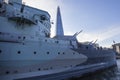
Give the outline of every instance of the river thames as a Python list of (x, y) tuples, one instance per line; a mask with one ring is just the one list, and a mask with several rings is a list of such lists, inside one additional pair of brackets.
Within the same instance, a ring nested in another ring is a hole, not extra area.
[[(120, 59), (117, 60), (117, 68), (111, 70), (109, 70), (93, 75), (92, 77), (91, 76), (88, 76), (88, 78), (82, 80), (120, 80)], [(89, 78), (89, 79), (88, 79)]]
[(118, 59), (117, 62), (117, 67), (108, 69), (106, 70), (100, 71), (96, 73), (87, 75), (87, 76), (80, 78), (75, 79), (77, 78), (72, 78), (69, 80), (120, 80), (120, 59)]

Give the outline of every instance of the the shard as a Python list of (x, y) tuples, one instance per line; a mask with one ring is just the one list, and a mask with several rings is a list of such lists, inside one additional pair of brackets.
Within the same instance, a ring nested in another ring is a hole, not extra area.
[(55, 36), (57, 37), (64, 36), (64, 33), (63, 28), (61, 15), (59, 6), (57, 9), (57, 17), (56, 22), (57, 20), (56, 25), (56, 35)]

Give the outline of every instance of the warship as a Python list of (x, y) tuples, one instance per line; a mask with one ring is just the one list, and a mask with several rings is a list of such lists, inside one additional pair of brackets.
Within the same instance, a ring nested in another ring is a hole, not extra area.
[(64, 35), (64, 34), (61, 15), (59, 6), (57, 9), (56, 29), (56, 33), (55, 37), (50, 37), (51, 35), (51, 24), (50, 18), (51, 18), (48, 12), (22, 4), (22, 0), (0, 0), (0, 80), (59, 80), (67, 78), (73, 76), (81, 76), (87, 73), (98, 70), (108, 68), (114, 66), (116, 66), (116, 63), (115, 52), (111, 49), (99, 47), (100, 46), (96, 43), (90, 42), (79, 42), (76, 37), (81, 31), (76, 33), (73, 35)]

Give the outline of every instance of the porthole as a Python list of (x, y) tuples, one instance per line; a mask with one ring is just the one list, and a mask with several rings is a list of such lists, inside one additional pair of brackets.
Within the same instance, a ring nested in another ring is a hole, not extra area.
[(42, 69), (38, 68), (38, 72), (39, 71)]
[(6, 70), (6, 74), (9, 74), (11, 72), (7, 71)]
[(24, 35), (23, 39), (24, 41), (26, 37)]
[(86, 46), (86, 49), (88, 49), (88, 46)]
[(56, 41), (54, 42), (58, 44), (59, 42), (60, 41)]
[(47, 42), (46, 38), (45, 41), (46, 42)]
[(38, 52), (34, 51), (34, 55), (35, 54)]
[(18, 51), (18, 54), (22, 53), (20, 52), (22, 51)]
[(0, 53), (2, 53), (2, 50), (0, 50)]
[(60, 52), (57, 53), (60, 54)]
[(62, 53), (65, 54), (65, 52)]
[(53, 67), (50, 67), (50, 69), (53, 69)]
[(49, 54), (49, 52), (46, 53)]
[(18, 39), (21, 39), (20, 35), (19, 37), (18, 35)]

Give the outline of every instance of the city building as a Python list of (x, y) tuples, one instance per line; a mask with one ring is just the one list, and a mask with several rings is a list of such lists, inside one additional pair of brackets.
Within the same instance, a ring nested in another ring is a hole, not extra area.
[(120, 55), (120, 43), (116, 43), (112, 45), (114, 51), (115, 50), (117, 53), (117, 55)]

